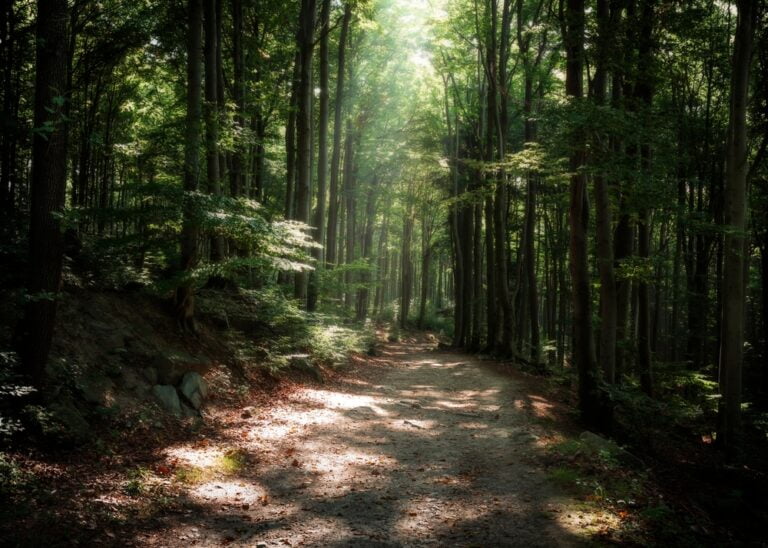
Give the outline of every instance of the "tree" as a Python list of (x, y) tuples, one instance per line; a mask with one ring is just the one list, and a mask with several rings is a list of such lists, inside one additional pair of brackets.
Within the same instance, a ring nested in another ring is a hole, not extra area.
[(26, 370), (37, 387), (44, 388), (46, 381), (45, 369), (52, 340), (61, 280), (64, 245), (59, 216), (64, 206), (66, 178), (67, 127), (63, 114), (68, 92), (67, 87), (68, 43), (67, 37), (68, 9), (66, 0), (40, 0), (37, 5), (34, 122), (32, 161), (29, 247), (29, 274), (27, 288), (29, 298), (23, 323), (21, 356)]
[(187, 97), (185, 127), (184, 166), (184, 176), (183, 185), (185, 194), (183, 202), (183, 224), (181, 238), (181, 268), (185, 279), (176, 291), (176, 303), (178, 320), (182, 328), (186, 330), (195, 331), (194, 310), (194, 291), (191, 275), (199, 260), (198, 245), (199, 231), (194, 202), (194, 193), (198, 192), (199, 170), (199, 153), (201, 138), (201, 115), (202, 37), (202, 0), (188, 0), (187, 61)]
[[(316, 242), (322, 246), (325, 241), (326, 182), (327, 178), (328, 164), (327, 148), (329, 117), (329, 56), (328, 47), (330, 28), (330, 0), (322, 0), (320, 17), (321, 23), (320, 52), (320, 83), (320, 100), (318, 136), (317, 196), (315, 214), (313, 224), (315, 232), (314, 234)], [(318, 295), (317, 276), (316, 270), (310, 274), (307, 309), (311, 311), (316, 308)], [(313, 248), (313, 256), (317, 269), (321, 268), (323, 261), (322, 247)]]
[[(305, 223), (310, 223), (310, 191), (312, 148), (311, 144), (312, 134), (312, 62), (314, 46), (314, 31), (316, 11), (316, 0), (301, 0), (301, 8), (299, 16), (299, 27), (297, 38), (300, 71), (297, 98), (297, 155), (296, 220)], [(306, 300), (307, 294), (307, 275), (305, 271), (295, 273), (295, 297), (302, 301)]]
[(330, 176), (328, 219), (325, 258), (326, 265), (332, 266), (336, 264), (337, 250), (338, 218), (338, 194), (341, 157), (342, 117), (342, 111), (344, 99), (347, 37), (352, 16), (352, 5), (348, 2), (345, 4), (338, 50), (336, 88), (334, 103), (334, 127)]
[[(218, 49), (218, 36), (219, 26), (217, 20), (216, 0), (204, 0), (205, 36), (204, 48), (205, 62), (205, 106), (204, 110), (207, 176), (208, 191), (215, 196), (221, 196), (219, 134), (219, 119), (218, 74), (219, 70), (218, 65), (219, 56)], [(215, 235), (211, 240), (211, 259), (215, 262), (221, 261), (225, 258), (224, 239)]]
[(726, 226), (723, 288), (722, 329), (720, 356), (720, 384), (725, 403), (720, 406), (721, 422), (724, 426), (720, 431), (719, 441), (732, 453), (739, 447), (741, 431), (742, 356), (744, 340), (745, 287), (747, 208), (748, 204), (747, 179), (749, 168), (747, 152), (747, 126), (746, 119), (749, 91), (749, 79), (754, 29), (757, 12), (756, 2), (741, 0), (737, 2), (738, 20), (734, 46), (731, 82), (731, 93), (726, 162), (727, 167), (725, 197)]
[[(600, 419), (600, 409), (597, 391), (597, 379), (591, 321), (591, 301), (588, 263), (587, 234), (589, 219), (589, 210), (586, 175), (583, 170), (585, 163), (585, 137), (583, 129), (576, 126), (572, 131), (570, 163), (570, 242), (569, 246), (570, 268), (573, 287), (573, 360), (578, 372), (579, 384), (579, 406), (585, 422), (596, 424)], [(566, 92), (575, 108), (580, 107), (583, 94), (584, 46), (584, 31), (585, 21), (583, 0), (567, 0), (565, 16), (566, 82)]]

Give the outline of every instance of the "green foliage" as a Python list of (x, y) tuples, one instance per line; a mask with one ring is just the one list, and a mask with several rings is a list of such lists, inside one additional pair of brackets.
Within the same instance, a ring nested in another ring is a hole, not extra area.
[(27, 487), (32, 477), (21, 468), (18, 464), (10, 455), (0, 452), (0, 496), (7, 500), (12, 496), (22, 493)]
[(128, 495), (135, 497), (147, 493), (148, 483), (152, 476), (151, 470), (141, 466), (138, 466), (128, 471), (126, 476), (127, 478), (123, 485), (123, 492)]

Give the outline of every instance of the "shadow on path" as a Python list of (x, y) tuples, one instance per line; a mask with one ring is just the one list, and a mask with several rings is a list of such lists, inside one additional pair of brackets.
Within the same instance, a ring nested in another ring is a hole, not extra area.
[[(335, 385), (301, 389), (288, 403), (232, 424), (231, 439), (236, 441), (246, 463), (236, 474), (221, 475), (189, 487), (179, 513), (166, 515), (133, 541), (141, 545), (260, 546), (571, 546), (586, 539), (578, 533), (605, 518), (572, 511), (576, 504), (549, 482), (533, 457), (541, 448), (542, 422), (535, 419), (538, 412), (546, 415), (548, 402), (526, 392), (523, 385), (466, 355), (432, 350), (426, 343), (397, 343), (386, 346), (379, 358), (368, 358), (359, 369), (360, 376)], [(166, 457), (201, 469), (222, 450), (214, 445), (200, 448), (181, 446), (167, 449)]]

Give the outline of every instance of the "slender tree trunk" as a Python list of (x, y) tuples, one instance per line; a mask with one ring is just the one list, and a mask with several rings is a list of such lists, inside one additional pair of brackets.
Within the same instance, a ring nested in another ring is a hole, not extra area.
[(333, 266), (337, 261), (336, 246), (338, 230), (338, 212), (339, 206), (338, 197), (339, 175), (341, 148), (341, 123), (344, 94), (345, 68), (347, 38), (352, 14), (352, 6), (348, 2), (345, 6), (338, 49), (337, 76), (337, 81), (334, 105), (334, 127), (330, 179), (330, 189), (328, 213), (327, 238), (325, 261), (326, 265)]
[[(587, 235), (589, 212), (585, 175), (582, 170), (585, 163), (585, 138), (583, 130), (577, 128), (574, 132), (570, 162), (570, 268), (573, 287), (573, 329), (574, 335), (572, 355), (579, 376), (579, 406), (584, 420), (589, 424), (600, 423), (600, 404), (597, 389), (597, 377), (592, 336), (590, 283), (588, 264)], [(583, 98), (584, 34), (584, 0), (567, 0), (565, 45), (566, 49), (566, 94), (578, 104)]]
[(68, 8), (66, 0), (39, 0), (37, 4), (36, 37), (36, 63), (34, 109), (34, 127), (39, 129), (33, 134), (29, 246), (29, 273), (27, 291), (32, 298), (27, 305), (22, 326), (21, 355), (24, 368), (38, 388), (44, 388), (46, 383), (45, 370), (54, 330), (58, 295), (60, 290), (63, 253), (63, 240), (57, 215), (63, 210), (65, 200), (67, 135), (63, 114), (67, 97), (68, 42), (67, 37)]
[(419, 329), (423, 329), (426, 315), (427, 303), (430, 285), (429, 281), (430, 279), (431, 264), (433, 249), (431, 240), (431, 232), (428, 227), (428, 220), (423, 219), (422, 226), (422, 256), (421, 279), (421, 292), (417, 325)]
[(195, 332), (194, 309), (194, 288), (190, 277), (199, 260), (198, 246), (199, 228), (196, 218), (194, 198), (192, 194), (198, 191), (199, 169), (199, 152), (201, 137), (201, 109), (202, 47), (202, 0), (188, 0), (187, 59), (187, 98), (185, 128), (184, 194), (183, 203), (183, 222), (181, 238), (181, 269), (184, 274), (183, 283), (177, 288), (175, 300), (177, 319), (182, 329)]
[[(314, 45), (314, 32), (316, 9), (316, 0), (302, 0), (299, 21), (298, 44), (301, 68), (297, 98), (297, 186), (296, 191), (297, 201), (296, 220), (308, 224), (310, 220), (310, 187), (311, 183), (312, 139), (312, 61)], [(307, 296), (307, 272), (296, 272), (294, 296), (304, 303)]]
[[(596, 247), (600, 284), (600, 317), (599, 364), (605, 381), (610, 384), (615, 383), (616, 364), (617, 290), (614, 272), (614, 262), (611, 206), (607, 182), (602, 169), (598, 169), (594, 179), (594, 187), (596, 214)], [(598, 35), (597, 53), (597, 65), (593, 84), (594, 90), (594, 101), (599, 106), (605, 105), (606, 99), (607, 74), (610, 52), (614, 45), (612, 28), (609, 11), (609, 0), (598, 0), (597, 5)], [(598, 143), (603, 139), (599, 136), (595, 147), (600, 161), (607, 162), (607, 156)]]
[[(232, 9), (233, 31), (232, 35), (233, 73), (233, 97), (236, 107), (235, 122), (240, 130), (244, 130), (246, 126), (245, 109), (245, 74), (243, 44), (243, 11), (242, 0), (232, 0)], [(231, 161), (232, 167), (230, 174), (230, 196), (237, 197), (245, 195), (245, 147), (242, 142), (236, 142)]]
[(288, 117), (285, 134), (286, 150), (286, 188), (284, 208), (284, 215), (286, 219), (293, 219), (295, 214), (294, 205), (294, 197), (296, 178), (296, 136), (297, 106), (299, 81), (301, 66), (301, 59), (298, 51), (294, 57), (293, 72)]
[(731, 84), (730, 115), (727, 146), (727, 164), (725, 198), (726, 227), (725, 246), (725, 264), (723, 290), (722, 332), (720, 358), (720, 384), (724, 402), (720, 407), (721, 421), (725, 428), (718, 432), (718, 439), (733, 457), (740, 444), (741, 430), (742, 353), (744, 338), (745, 292), (745, 270), (748, 266), (745, 249), (748, 197), (747, 180), (749, 167), (748, 158), (746, 113), (748, 107), (749, 79), (754, 29), (757, 9), (756, 2), (748, 0), (737, 0), (738, 18), (733, 57)]
[[(216, 19), (216, 0), (204, 0), (205, 36), (204, 52), (205, 58), (205, 104), (204, 111), (206, 131), (205, 132), (208, 192), (216, 196), (221, 196), (220, 171), (219, 136), (219, 128), (217, 46), (218, 41), (217, 34), (218, 25)], [(215, 235), (211, 240), (211, 262), (217, 262), (223, 260), (225, 255), (223, 238)]]
[(403, 243), (401, 255), (401, 298), (399, 319), (401, 328), (406, 329), (410, 310), (413, 281), (412, 277), (413, 269), (411, 254), (411, 248), (414, 220), (412, 212), (410, 210), (406, 215), (403, 226)]
[[(650, 120), (650, 111), (653, 93), (652, 79), (652, 37), (655, 0), (644, 0), (641, 9), (638, 55), (638, 80), (636, 88), (636, 95), (642, 102), (644, 109), (643, 116), (645, 120)], [(641, 278), (638, 283), (638, 365), (642, 390), (649, 396), (653, 394), (651, 341), (651, 322), (649, 280)], [(643, 260), (648, 261), (650, 256), (650, 212), (646, 206), (640, 208), (638, 216), (638, 256)], [(641, 145), (641, 168), (643, 179), (648, 183), (652, 177), (650, 145), (646, 142)], [(650, 132), (650, 122), (646, 122), (646, 127)]]
[[(328, 48), (330, 27), (330, 6), (331, 0), (322, 0), (321, 9), (321, 16), (320, 63), (319, 72), (320, 80), (318, 144), (317, 193), (315, 215), (313, 223), (315, 241), (322, 246), (325, 242), (326, 184), (328, 168), (328, 150), (329, 108), (329, 57)], [(313, 249), (312, 254), (315, 261), (315, 270), (310, 274), (307, 301), (307, 308), (310, 312), (316, 309), (319, 289), (317, 283), (317, 270), (323, 266), (323, 247)]]
[[(355, 261), (356, 257), (357, 205), (357, 196), (354, 152), (356, 148), (354, 144), (355, 138), (351, 119), (347, 119), (344, 159), (343, 177), (344, 191), (344, 211), (345, 237), (344, 242), (345, 248), (344, 263), (349, 265)], [(344, 277), (347, 288), (345, 294), (345, 306), (351, 306), (353, 293), (351, 287), (356, 277), (353, 271), (347, 270)]]

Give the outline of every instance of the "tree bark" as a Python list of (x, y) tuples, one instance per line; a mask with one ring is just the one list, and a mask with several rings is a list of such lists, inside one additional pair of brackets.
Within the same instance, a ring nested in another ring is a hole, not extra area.
[[(205, 106), (204, 111), (206, 131), (205, 130), (207, 174), (208, 191), (215, 196), (221, 196), (219, 140), (218, 74), (217, 62), (218, 58), (218, 39), (217, 34), (218, 26), (216, 18), (216, 0), (204, 0), (205, 40), (204, 46), (205, 66)], [(224, 259), (225, 254), (223, 237), (213, 236), (211, 240), (211, 262), (218, 262)]]
[[(233, 26), (232, 39), (233, 69), (233, 97), (236, 107), (235, 122), (241, 131), (246, 129), (245, 106), (245, 73), (243, 43), (243, 11), (242, 0), (232, 0), (232, 16)], [(236, 142), (232, 156), (232, 168), (230, 174), (230, 192), (232, 197), (245, 196), (245, 147), (242, 142)]]
[(27, 289), (30, 298), (23, 321), (21, 357), (25, 370), (39, 389), (45, 388), (46, 380), (45, 370), (54, 331), (58, 296), (60, 290), (63, 253), (63, 239), (57, 214), (62, 212), (64, 205), (66, 178), (66, 157), (68, 136), (63, 115), (67, 94), (68, 41), (67, 36), (68, 7), (66, 0), (38, 0), (36, 27), (36, 61), (32, 161), (29, 248), (29, 275)]
[(181, 269), (184, 274), (184, 279), (176, 292), (175, 301), (177, 320), (182, 329), (195, 332), (194, 309), (194, 289), (190, 277), (199, 260), (198, 248), (199, 228), (196, 218), (195, 206), (192, 194), (198, 191), (199, 167), (199, 152), (201, 137), (201, 114), (202, 40), (202, 0), (188, 0), (187, 6), (188, 16), (187, 43), (187, 96), (185, 130), (183, 221), (181, 239)]
[[(314, 32), (316, 8), (316, 0), (302, 0), (299, 19), (298, 46), (300, 61), (300, 74), (297, 101), (297, 180), (296, 196), (297, 200), (296, 220), (308, 224), (310, 220), (310, 195), (312, 148), (311, 144), (312, 136), (312, 61), (314, 45)], [(307, 283), (308, 277), (306, 271), (296, 272), (294, 296), (303, 303), (306, 299), (307, 295)]]
[[(328, 166), (328, 154), (327, 146), (329, 123), (329, 56), (328, 52), (330, 15), (330, 6), (331, 0), (322, 0), (321, 9), (321, 36), (319, 53), (320, 57), (319, 77), (320, 97), (318, 141), (317, 190), (316, 208), (313, 224), (315, 241), (322, 246), (325, 241), (326, 185)], [(318, 296), (317, 271), (323, 265), (323, 247), (313, 249), (312, 255), (315, 260), (315, 270), (310, 274), (307, 301), (307, 309), (313, 312), (316, 308)]]
[(720, 355), (720, 384), (724, 402), (720, 407), (721, 421), (725, 426), (718, 434), (718, 439), (732, 456), (738, 448), (741, 440), (741, 404), (745, 301), (745, 270), (748, 264), (745, 257), (748, 195), (747, 183), (748, 173), (747, 121), (746, 116), (748, 105), (749, 79), (753, 39), (757, 8), (756, 3), (750, 0), (738, 0), (737, 4), (738, 10), (738, 20), (734, 46), (731, 82), (730, 117), (728, 131), (725, 200), (726, 230), (724, 251), (725, 257), (723, 288), (722, 332)]
[[(588, 264), (587, 233), (589, 218), (589, 208), (586, 187), (586, 176), (583, 172), (586, 153), (585, 135), (582, 129), (578, 128), (573, 132), (570, 165), (571, 176), (570, 181), (570, 266), (573, 288), (573, 341), (572, 358), (578, 372), (579, 382), (579, 406), (583, 419), (589, 424), (598, 424), (601, 419), (592, 333), (590, 284)], [(584, 34), (585, 19), (584, 14), (584, 0), (567, 0), (566, 15), (566, 34), (564, 38), (566, 50), (566, 93), (577, 106), (583, 98)]]
[[(605, 382), (612, 385), (615, 381), (616, 363), (617, 300), (617, 290), (614, 272), (614, 262), (611, 206), (607, 180), (599, 168), (594, 178), (594, 186), (596, 217), (596, 249), (600, 282), (600, 318), (599, 365)], [(597, 63), (593, 85), (594, 93), (594, 102), (599, 106), (605, 105), (606, 99), (607, 77), (610, 52), (614, 46), (612, 24), (609, 11), (609, 0), (598, 0), (596, 13), (598, 26)], [(605, 136), (597, 136), (595, 148), (600, 161), (607, 162), (606, 148), (599, 146)]]
[(325, 260), (326, 265), (332, 266), (336, 264), (337, 255), (336, 251), (338, 228), (338, 189), (341, 147), (341, 123), (344, 94), (345, 69), (347, 37), (352, 14), (351, 4), (347, 2), (345, 6), (338, 49), (337, 76), (336, 92), (334, 103), (334, 128), (331, 165), (326, 249)]

